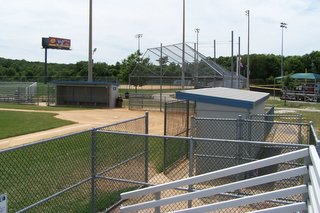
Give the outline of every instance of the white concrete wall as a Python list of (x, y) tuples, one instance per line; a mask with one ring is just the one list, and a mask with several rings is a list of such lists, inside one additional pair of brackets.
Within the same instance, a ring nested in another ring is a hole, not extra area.
[(242, 115), (244, 119), (245, 118), (246, 118), (248, 114), (249, 113), (247, 109), (240, 108), (227, 106), (221, 105), (212, 104), (197, 102), (196, 105), (196, 109), (197, 117), (217, 118), (238, 118), (239, 115)]
[(118, 86), (114, 85), (109, 85), (109, 106), (110, 108), (114, 108), (116, 105), (116, 100), (119, 95), (118, 88)]

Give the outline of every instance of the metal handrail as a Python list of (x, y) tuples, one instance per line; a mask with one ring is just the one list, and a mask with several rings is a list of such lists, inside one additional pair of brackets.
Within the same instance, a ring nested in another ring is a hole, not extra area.
[(211, 188), (203, 190), (195, 191), (190, 193), (138, 204), (126, 206), (120, 208), (121, 212), (128, 212), (141, 210), (151, 208), (159, 208), (161, 206), (170, 204), (209, 196), (239, 189), (258, 185), (297, 176), (306, 176), (311, 179), (308, 183), (298, 186), (260, 194), (228, 201), (220, 202), (213, 204), (206, 205), (194, 208), (185, 209), (175, 212), (203, 212), (215, 210), (222, 208), (227, 208), (239, 206), (239, 204), (243, 205), (243, 201), (247, 204), (256, 203), (257, 199), (262, 201), (288, 196), (307, 193), (308, 205), (304, 202), (266, 209), (256, 212), (272, 212), (277, 209), (287, 209), (296, 208), (303, 211), (310, 208), (313, 212), (319, 212), (320, 208), (320, 160), (317, 152), (314, 146), (309, 147), (301, 150), (295, 151), (240, 165), (204, 174), (168, 183), (137, 190), (130, 192), (126, 192), (121, 194), (122, 199), (129, 199), (150, 194), (159, 194), (165, 190), (176, 188), (180, 186), (192, 185), (203, 182), (241, 173), (244, 172), (276, 164), (293, 160), (310, 157), (308, 168), (304, 166), (297, 168), (257, 177)]

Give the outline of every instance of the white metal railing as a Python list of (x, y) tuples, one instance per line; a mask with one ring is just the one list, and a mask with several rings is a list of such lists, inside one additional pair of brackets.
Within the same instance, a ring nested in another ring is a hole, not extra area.
[[(316, 150), (314, 146), (309, 146), (311, 147), (271, 157), (240, 165), (192, 177), (133, 191), (127, 192), (121, 194), (122, 199), (130, 199), (151, 194), (156, 194), (156, 200), (149, 201), (127, 206), (122, 206), (120, 209), (121, 212), (133, 212), (147, 209), (154, 208), (156, 212), (160, 212), (160, 206), (168, 205), (183, 201), (187, 201), (237, 190), (243, 188), (255, 186), (267, 183), (299, 176), (309, 177), (310, 181), (298, 186), (239, 198), (230, 200), (192, 208), (179, 210), (174, 212), (203, 212), (212, 211), (220, 209), (236, 207), (248, 204), (256, 203), (279, 198), (300, 194), (308, 194), (307, 198), (307, 202), (300, 202), (272, 208), (260, 210), (255, 212), (286, 212), (292, 210), (297, 211), (320, 212), (320, 161)], [(161, 192), (166, 190), (173, 189), (184, 186), (189, 186), (200, 183), (241, 173), (268, 166), (303, 158), (308, 159), (305, 165), (296, 168), (256, 177), (210, 188), (203, 190), (199, 190), (183, 194), (161, 199)]]

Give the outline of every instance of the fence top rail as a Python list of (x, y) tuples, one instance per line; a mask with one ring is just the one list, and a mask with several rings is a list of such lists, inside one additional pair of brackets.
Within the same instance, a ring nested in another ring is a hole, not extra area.
[(162, 191), (187, 185), (191, 185), (224, 177), (237, 174), (244, 172), (249, 171), (256, 169), (289, 161), (306, 157), (309, 155), (309, 148), (298, 150), (271, 157), (244, 164), (239, 165), (203, 174), (196, 176), (175, 181), (146, 188), (137, 190), (130, 192), (122, 193), (121, 196), (123, 199), (127, 199), (159, 192)]
[(14, 151), (18, 149), (21, 149), (37, 145), (41, 144), (46, 143), (54, 142), (55, 140), (62, 139), (67, 137), (74, 136), (84, 133), (92, 132), (92, 129), (88, 129), (90, 130), (86, 130), (74, 133), (67, 134), (59, 136), (46, 139), (33, 142), (26, 144), (19, 145), (12, 147), (7, 148), (0, 150), (0, 154), (7, 152)]
[(98, 130), (109, 127), (120, 125), (126, 123), (132, 122), (138, 120), (146, 118), (146, 115), (145, 115), (135, 118), (122, 121), (115, 123), (110, 124), (97, 127), (92, 130)]
[(242, 143), (258, 145), (264, 146), (281, 147), (293, 147), (308, 148), (309, 146), (310, 145), (304, 144), (295, 144), (266, 142), (262, 141), (251, 141), (241, 140), (221, 139), (202, 138), (196, 137), (187, 137), (179, 136), (159, 135), (148, 134), (136, 133), (130, 133), (117, 131), (107, 130), (103, 130), (97, 129), (96, 131), (100, 132), (101, 133), (116, 134), (132, 136), (145, 137), (155, 138), (170, 139), (190, 140), (197, 141), (204, 141), (221, 142), (238, 143)]
[[(311, 125), (307, 123), (293, 122), (288, 122), (272, 121), (258, 120), (250, 119), (246, 119), (242, 118), (241, 120), (246, 122), (250, 122), (265, 123), (279, 124), (294, 125), (308, 126)], [(237, 121), (240, 119), (222, 118), (213, 118), (197, 117), (192, 117), (192, 119), (199, 120), (206, 120), (223, 121)]]
[(249, 116), (254, 116), (269, 117), (282, 117), (295, 118), (299, 118), (303, 115), (301, 114), (252, 114)]

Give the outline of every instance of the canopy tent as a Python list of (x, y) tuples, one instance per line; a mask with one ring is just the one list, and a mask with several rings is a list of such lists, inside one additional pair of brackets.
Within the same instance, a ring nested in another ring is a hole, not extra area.
[[(312, 73), (296, 73), (288, 76), (293, 79), (302, 79), (315, 80), (317, 80), (315, 81), (320, 80), (320, 74)], [(274, 79), (281, 79), (285, 77), (288, 77), (286, 76), (282, 76), (284, 77), (279, 76), (281, 77), (277, 77)]]

